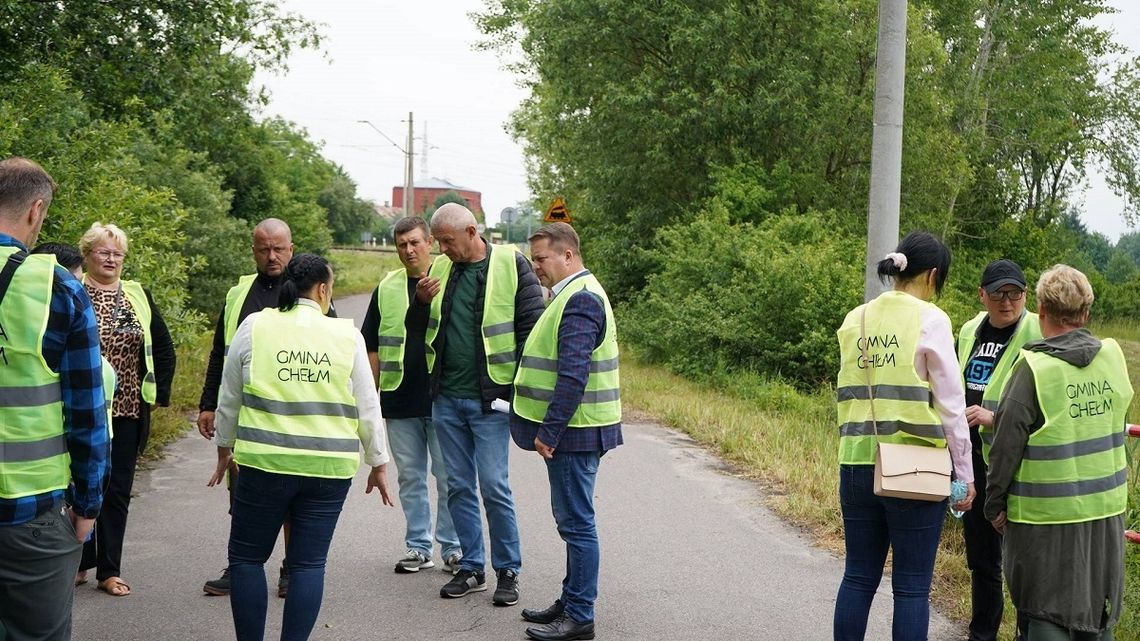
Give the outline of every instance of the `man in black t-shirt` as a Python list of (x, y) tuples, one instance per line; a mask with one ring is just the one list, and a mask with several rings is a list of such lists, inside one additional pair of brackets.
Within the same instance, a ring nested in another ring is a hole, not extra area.
[(394, 227), (394, 238), (403, 269), (389, 273), (374, 291), (361, 328), (373, 373), (380, 391), (381, 409), (386, 423), (390, 449), (398, 471), (399, 497), (406, 521), (405, 553), (394, 566), (397, 573), (414, 573), (432, 567), (432, 523), (428, 481), (429, 462), (438, 492), (435, 537), (441, 548), (442, 570), (454, 574), (458, 569), (462, 553), (447, 504), (447, 474), (432, 418), (432, 410), (425, 350), (425, 339), (430, 307), (414, 304), (416, 285), (430, 267), (432, 238), (426, 221), (417, 216), (399, 220)]
[[(967, 420), (970, 428), (977, 495), (974, 505), (984, 505), (986, 494), (986, 457), (993, 434), (994, 417), (1002, 389), (1023, 344), (1041, 338), (1038, 316), (1025, 310), (1026, 279), (1020, 267), (1010, 259), (992, 261), (983, 272), (979, 289), (979, 298), (986, 310), (963, 326), (958, 338), (958, 355), (963, 371)], [(967, 558), (972, 580), (972, 617), (969, 627), (969, 641), (994, 641), (1002, 618), (1004, 602), (1002, 588), (1001, 555), (1002, 537), (985, 518), (982, 510), (976, 509), (962, 515)], [(1019, 629), (1026, 630), (1019, 615)]]

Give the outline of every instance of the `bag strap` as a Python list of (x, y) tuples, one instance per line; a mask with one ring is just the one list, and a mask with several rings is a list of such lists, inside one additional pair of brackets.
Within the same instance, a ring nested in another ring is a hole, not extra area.
[(21, 250), (11, 255), (10, 255), (3, 268), (0, 272), (0, 301), (1, 303), (7, 291), (14, 276), (16, 269), (23, 264), (28, 255), (26, 251)]
[(866, 314), (867, 304), (864, 304), (861, 312), (860, 341), (861, 352), (864, 359), (865, 367), (868, 398), (870, 409), (874, 434), (877, 440), (878, 436), (877, 425), (877, 420), (874, 405), (873, 389), (871, 377), (871, 361), (867, 351), (866, 328)]

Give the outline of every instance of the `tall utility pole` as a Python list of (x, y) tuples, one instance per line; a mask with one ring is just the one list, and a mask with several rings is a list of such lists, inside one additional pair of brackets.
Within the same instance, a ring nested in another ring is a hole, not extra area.
[(420, 174), (424, 176), (428, 176), (428, 151), (430, 148), (428, 137), (428, 129), (426, 121), (423, 124), (423, 137), (422, 135), (423, 147), (421, 153)]
[(414, 205), (414, 178), (413, 174), (414, 162), (414, 155), (413, 146), (414, 140), (413, 113), (409, 111), (408, 122), (408, 129), (406, 149), (406, 171), (403, 203), (404, 215), (409, 216), (414, 215), (413, 209)]
[(868, 221), (867, 257), (865, 277), (865, 301), (872, 299), (885, 290), (877, 274), (877, 263), (888, 253), (893, 251), (899, 239), (899, 221), (906, 48), (907, 0), (880, 0), (874, 105), (873, 110), (873, 131)]

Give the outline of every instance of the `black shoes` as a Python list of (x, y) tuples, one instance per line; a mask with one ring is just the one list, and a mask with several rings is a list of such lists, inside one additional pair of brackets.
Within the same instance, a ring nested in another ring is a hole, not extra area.
[[(465, 569), (460, 569), (450, 581), (441, 588), (440, 595), (443, 598), (457, 598), (462, 597), (472, 592), (483, 591), (487, 589), (484, 573)], [(496, 599), (498, 592), (496, 591)]]
[(518, 575), (515, 571), (508, 569), (502, 569), (497, 572), (497, 586), (493, 598), (493, 604), (497, 606), (511, 606), (517, 604), (519, 599)]
[(219, 578), (205, 582), (203, 590), (207, 595), (216, 596), (227, 596), (231, 593), (230, 573), (227, 567)]
[(282, 565), (279, 571), (279, 576), (277, 588), (277, 598), (286, 598), (287, 596), (289, 585), (289, 572), (285, 561), (283, 560)]
[(528, 622), (540, 624), (550, 624), (563, 614), (564, 606), (560, 599), (554, 602), (554, 604), (543, 610), (527, 609), (523, 609), (521, 613), (522, 618)]
[(591, 640), (595, 638), (594, 621), (579, 623), (561, 613), (556, 619), (545, 625), (534, 627), (528, 627), (525, 632), (528, 638), (538, 641), (560, 641)]

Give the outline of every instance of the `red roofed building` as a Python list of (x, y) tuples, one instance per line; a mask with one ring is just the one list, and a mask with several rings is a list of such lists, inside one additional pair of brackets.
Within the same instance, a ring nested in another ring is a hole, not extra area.
[[(469, 209), (480, 219), (484, 219), (481, 201), (481, 192), (451, 183), (447, 179), (433, 178), (418, 181), (414, 183), (412, 211), (417, 214), (421, 214), (430, 210), (438, 197), (450, 191), (458, 193), (466, 202)], [(401, 185), (392, 188), (392, 203), (403, 203), (404, 187)]]

